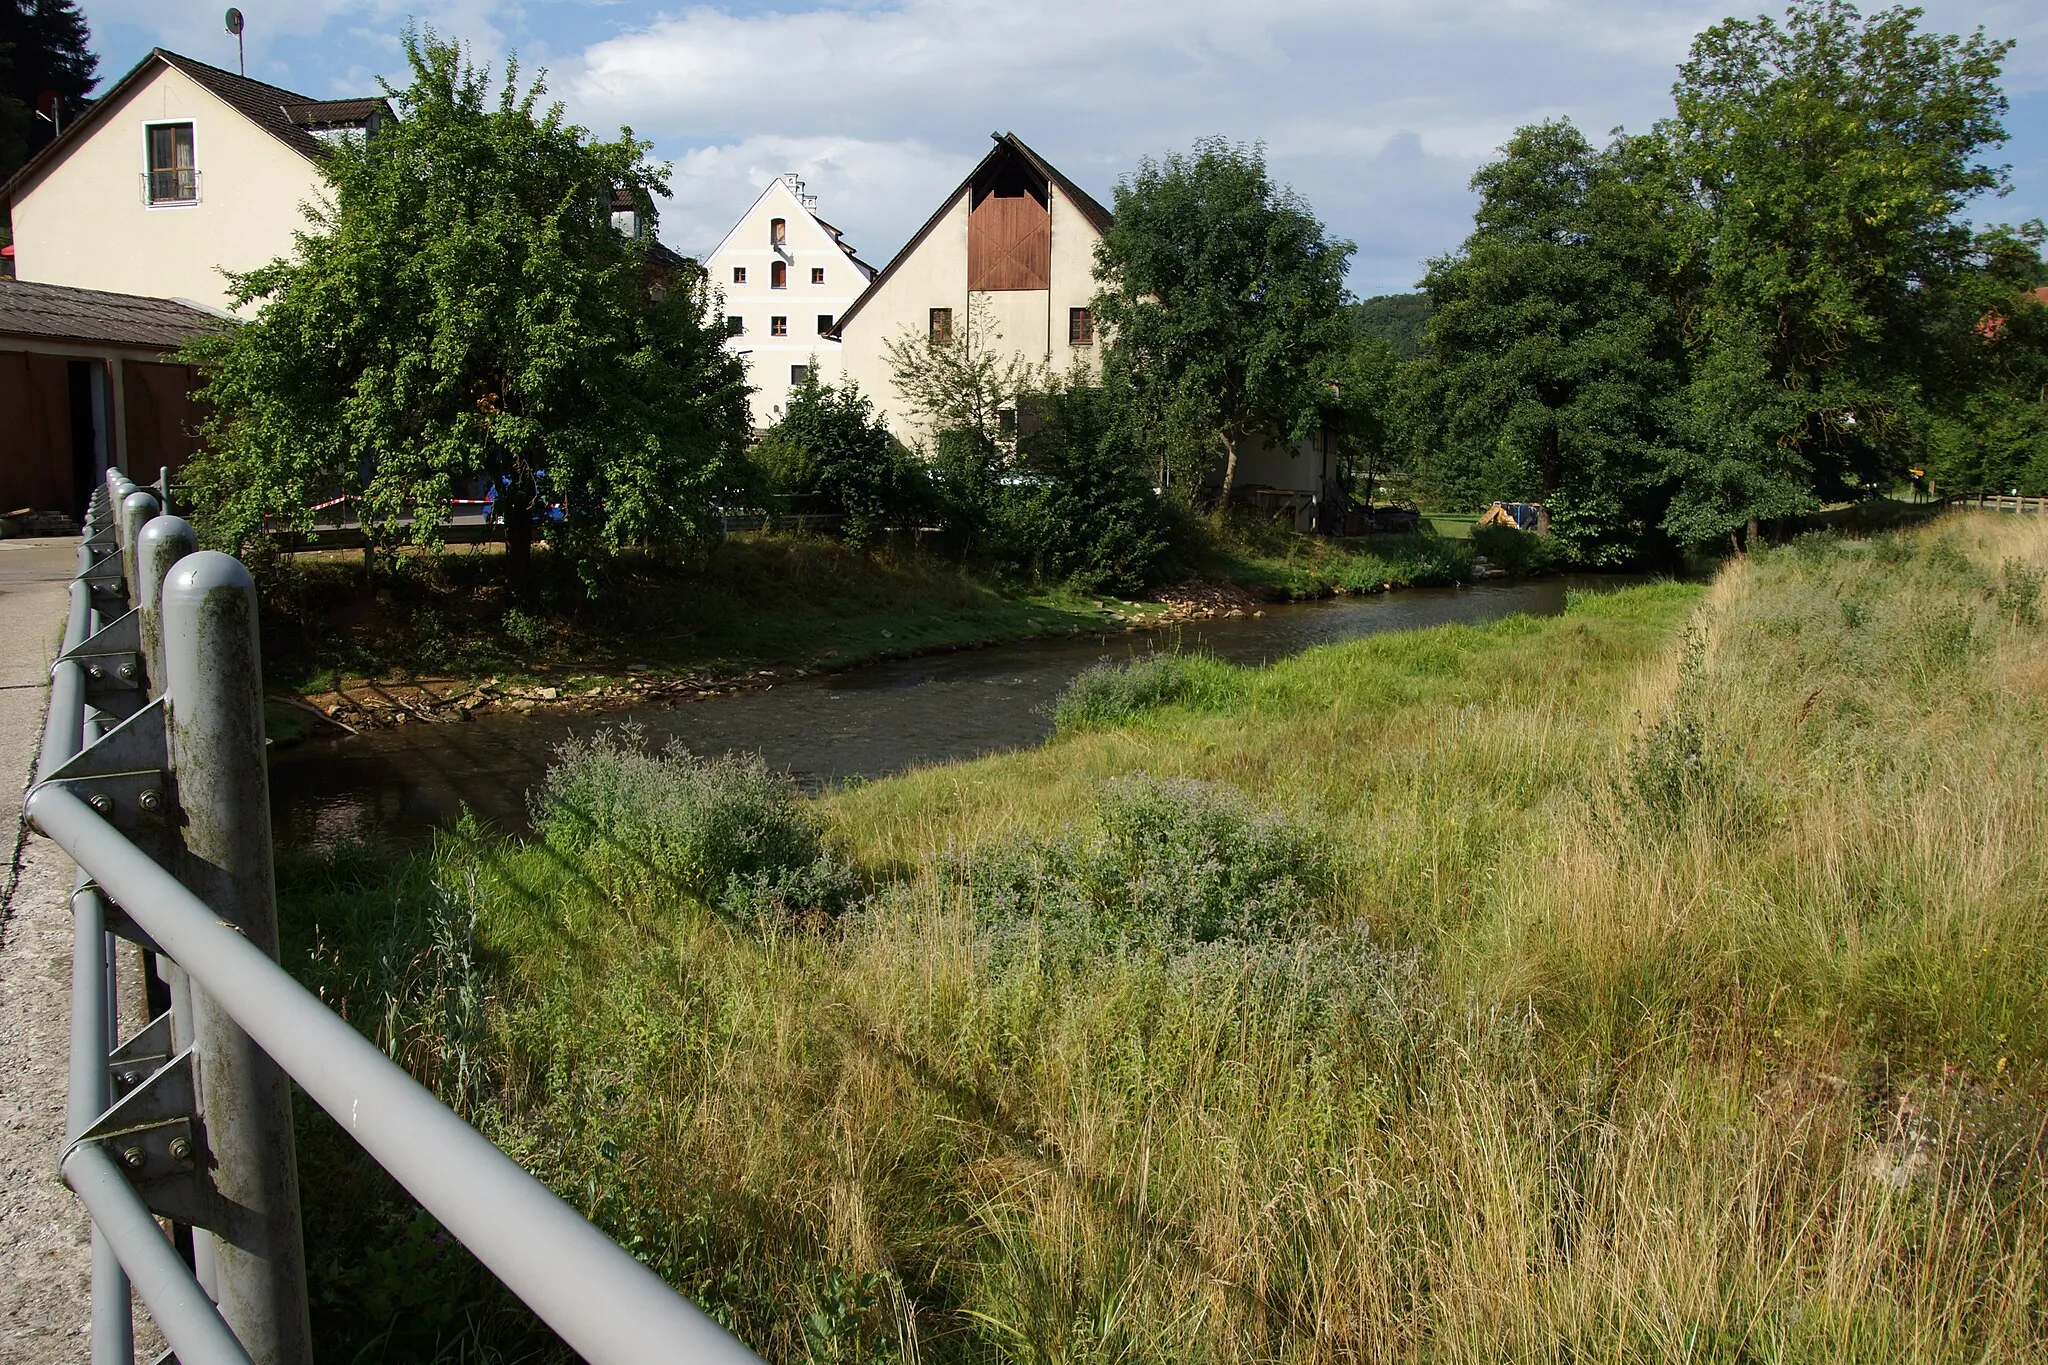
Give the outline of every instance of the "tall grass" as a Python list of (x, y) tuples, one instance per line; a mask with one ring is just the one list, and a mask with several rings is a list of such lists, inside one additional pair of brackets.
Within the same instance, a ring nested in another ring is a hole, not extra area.
[[(1814, 538), (1730, 564), (1709, 590), (1664, 583), (1574, 601), (1564, 617), (1375, 637), (1250, 671), (1207, 661), (1083, 685), (1047, 747), (856, 788), (785, 818), (819, 822), (789, 868), (825, 850), (866, 870), (841, 915), (750, 917), (645, 866), (684, 833), (639, 811), (524, 845), (458, 836), (383, 895), (419, 943), (474, 943), (391, 974), (359, 948), (327, 990), (509, 1147), (775, 1360), (2026, 1361), (2048, 1354), (2048, 921), (2048, 629), (2039, 620), (2048, 531), (2018, 519), (1960, 518), (1869, 540)], [(368, 944), (361, 904), (294, 898), (301, 935)], [(452, 992), (441, 960), (473, 961), (488, 989)]]

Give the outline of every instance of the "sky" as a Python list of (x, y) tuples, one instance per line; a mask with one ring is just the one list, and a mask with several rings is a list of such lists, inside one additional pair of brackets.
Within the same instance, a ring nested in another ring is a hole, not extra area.
[[(318, 98), (375, 93), (378, 77), (405, 83), (400, 34), (410, 20), (469, 43), (480, 58), (519, 57), (582, 124), (608, 136), (627, 125), (673, 167), (672, 198), (661, 205), (661, 237), (682, 252), (707, 253), (774, 175), (796, 172), (866, 260), (884, 265), (986, 151), (990, 132), (1013, 132), (1103, 202), (1137, 162), (1214, 135), (1265, 143), (1270, 170), (1307, 200), (1332, 232), (1357, 243), (1348, 284), (1360, 296), (1412, 289), (1430, 257), (1452, 250), (1471, 228), (1470, 176), (1522, 123), (1567, 116), (1594, 137), (1618, 127), (1641, 132), (1670, 110), (1670, 84), (1695, 32), (1722, 18), (1766, 8), (1733, 0), (959, 0), (886, 0), (668, 5), (641, 0), (243, 0), (248, 75)], [(1924, 0), (1925, 27), (2018, 40), (2006, 63), (2009, 141), (1987, 159), (2011, 165), (2012, 192), (1972, 209), (1979, 222), (2048, 219), (2048, 5), (2035, 0)], [(156, 45), (233, 69), (238, 58), (218, 0), (81, 0), (108, 85)]]

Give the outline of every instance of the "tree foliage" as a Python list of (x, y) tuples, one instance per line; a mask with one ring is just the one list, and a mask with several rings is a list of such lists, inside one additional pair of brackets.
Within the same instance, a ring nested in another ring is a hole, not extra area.
[(1314, 430), (1324, 392), (1316, 370), (1345, 337), (1343, 275), (1353, 244), (1331, 237), (1300, 196), (1271, 182), (1261, 146), (1210, 139), (1158, 161), (1147, 159), (1116, 188), (1114, 222), (1097, 245), (1095, 316), (1106, 338), (1102, 361), (1109, 386), (1130, 398), (1134, 418), (1146, 428), (1182, 487), (1196, 488), (1222, 459), (1222, 502), (1227, 503), (1246, 441), (1297, 441)]
[(322, 164), (330, 202), (312, 207), (312, 230), (297, 235), (297, 255), (232, 278), (238, 307), (261, 306), (249, 323), (201, 343), (191, 358), (206, 367), (212, 439), (194, 474), (216, 533), (232, 540), (269, 518), (305, 526), (315, 501), (352, 494), (374, 540), (433, 540), (450, 497), (496, 488), (516, 584), (524, 582), (527, 546), (536, 529), (580, 559), (631, 543), (686, 548), (711, 533), (711, 501), (733, 476), (748, 432), (745, 371), (708, 318), (706, 285), (695, 272), (651, 273), (646, 242), (612, 228), (612, 194), (622, 189), (648, 217), (666, 179), (628, 130), (605, 142), (566, 122), (560, 106), (541, 109), (542, 83), (521, 88), (517, 66), (508, 62), (501, 89), (459, 49), (431, 33), (406, 35), (411, 85), (387, 89), (400, 118), (367, 144), (338, 146)]
[[(98, 59), (90, 49), (90, 31), (74, 0), (0, 0), (0, 179), (8, 176), (55, 138), (55, 122), (67, 123), (81, 113), (98, 79)], [(47, 121), (35, 115), (50, 96), (57, 101), (56, 120)]]
[(1424, 283), (1432, 302), (1427, 355), (1404, 379), (1418, 443), (1414, 474), (1438, 499), (1458, 506), (1497, 499), (1545, 502), (1551, 509), (1553, 531), (1571, 557), (1586, 563), (1613, 563), (1636, 554), (1661, 510), (1656, 501), (1670, 449), (1673, 408), (1682, 380), (1680, 224), (1666, 165), (1654, 140), (1622, 137), (1597, 150), (1567, 121), (1523, 127), (1472, 181), (1481, 198), (1474, 231), (1459, 251), (1432, 262)]
[(852, 382), (839, 389), (819, 382), (814, 366), (791, 392), (779, 419), (756, 446), (755, 457), (775, 492), (791, 499), (798, 509), (840, 515), (842, 536), (853, 545), (868, 545), (880, 540), (891, 526), (918, 526), (931, 503), (926, 472), (893, 435), (868, 398)]
[(1972, 199), (2004, 189), (2007, 173), (1980, 156), (2003, 140), (2006, 100), (1997, 82), (2008, 42), (1923, 32), (1916, 9), (1892, 8), (1866, 18), (1844, 0), (1799, 0), (1783, 19), (1727, 20), (1698, 35), (1675, 88), (1676, 115), (1660, 127), (1698, 212), (1693, 249), (1703, 273), (1694, 340), (1693, 438), (1674, 470), (1679, 485), (1665, 524), (1684, 539), (1702, 540), (1751, 520), (1800, 511), (1892, 479), (1920, 451), (1928, 416), (1944, 402), (1942, 354), (1959, 321), (1955, 305), (1982, 265), (1979, 242), (1962, 213)]

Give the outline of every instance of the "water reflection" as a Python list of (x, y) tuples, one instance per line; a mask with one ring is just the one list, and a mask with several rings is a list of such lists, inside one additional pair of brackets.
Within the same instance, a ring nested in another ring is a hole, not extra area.
[(526, 794), (564, 738), (631, 718), (657, 743), (673, 737), (699, 753), (754, 750), (810, 788), (1038, 743), (1050, 733), (1049, 705), (1073, 677), (1093, 663), (1158, 650), (1205, 651), (1237, 663), (1262, 664), (1314, 646), (1371, 634), (1448, 623), (1481, 623), (1514, 614), (1558, 615), (1572, 586), (1615, 586), (1617, 579), (1554, 579), (1268, 607), (1263, 616), (1196, 623), (1171, 631), (1016, 645), (882, 664), (834, 676), (791, 680), (764, 691), (598, 715), (501, 714), (461, 724), (422, 724), (302, 744), (277, 755), (270, 770), (274, 820), (279, 841), (301, 847), (375, 834), (411, 837), (452, 822), (465, 805), (486, 821), (515, 830), (525, 825)]

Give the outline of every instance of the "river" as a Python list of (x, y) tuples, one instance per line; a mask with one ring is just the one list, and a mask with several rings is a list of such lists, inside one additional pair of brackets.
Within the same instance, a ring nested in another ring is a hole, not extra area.
[(465, 805), (485, 821), (512, 830), (525, 826), (526, 794), (565, 737), (631, 719), (657, 744), (675, 738), (696, 752), (757, 751), (808, 789), (1040, 743), (1051, 733), (1050, 704), (1074, 677), (1092, 664), (1159, 650), (1206, 652), (1237, 663), (1262, 664), (1323, 644), (1385, 632), (1452, 623), (1480, 624), (1514, 614), (1559, 615), (1571, 587), (1613, 587), (1624, 579), (1568, 577), (1400, 592), (1267, 607), (1261, 616), (1202, 621), (1167, 630), (1016, 644), (882, 663), (834, 674), (789, 680), (764, 690), (601, 714), (493, 713), (459, 724), (419, 724), (301, 743), (273, 756), (270, 775), (275, 835), (285, 846), (312, 846), (371, 836), (413, 838), (453, 821)]

